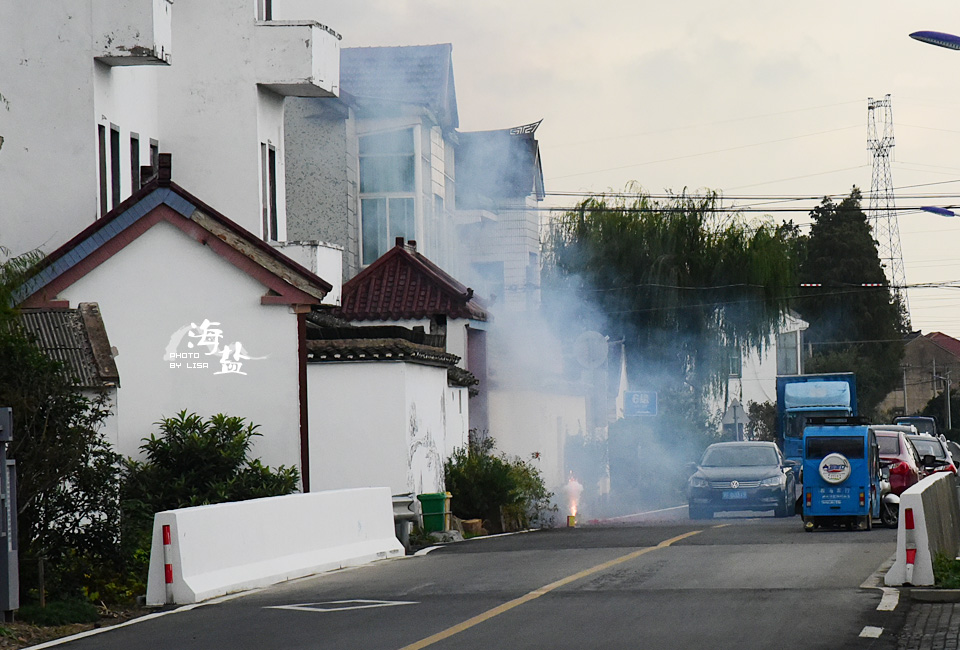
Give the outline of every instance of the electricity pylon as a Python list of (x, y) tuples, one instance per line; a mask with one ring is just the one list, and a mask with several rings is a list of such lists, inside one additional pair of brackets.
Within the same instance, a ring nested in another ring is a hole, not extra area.
[[(895, 204), (890, 163), (890, 154), (894, 144), (891, 97), (889, 93), (881, 100), (868, 99), (868, 149), (873, 152), (873, 164), (868, 213), (878, 245), (878, 253), (881, 261), (885, 266), (892, 289), (897, 296), (909, 325), (909, 305), (905, 287), (906, 283)], [(878, 131), (877, 111), (881, 112), (882, 132)]]

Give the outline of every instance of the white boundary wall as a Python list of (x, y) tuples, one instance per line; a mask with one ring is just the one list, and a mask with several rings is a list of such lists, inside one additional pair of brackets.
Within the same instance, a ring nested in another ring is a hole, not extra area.
[[(289, 495), (166, 511), (155, 514), (147, 593), (147, 605), (190, 604), (230, 593), (268, 585), (304, 576), (405, 554), (395, 535), (392, 500), (389, 488), (376, 487)], [(164, 549), (163, 526), (170, 526), (170, 544)], [(168, 586), (165, 580), (165, 562), (171, 565), (172, 583)]]
[[(934, 582), (932, 560), (939, 551), (954, 559), (960, 549), (960, 508), (955, 475), (947, 472), (939, 472), (922, 480), (901, 494), (896, 554), (894, 563), (885, 576), (885, 584), (889, 586), (911, 585), (916, 586), (933, 586)], [(912, 509), (913, 529), (908, 528), (907, 509)]]

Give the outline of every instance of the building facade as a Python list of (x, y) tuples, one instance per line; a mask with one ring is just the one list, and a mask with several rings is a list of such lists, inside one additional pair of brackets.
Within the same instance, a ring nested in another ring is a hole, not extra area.
[(175, 153), (182, 178), (190, 178), (192, 188), (243, 226), (268, 241), (286, 239), (283, 116), (285, 96), (335, 96), (339, 86), (339, 34), (315, 21), (272, 21), (268, 3), (191, 2), (175, 4), (169, 0), (137, 0), (120, 4), (106, 0), (55, 1), (22, 5), (3, 3), (0, 15), (0, 243), (15, 254), (36, 248), (49, 252), (110, 211), (138, 189), (144, 177), (156, 172), (159, 152)]

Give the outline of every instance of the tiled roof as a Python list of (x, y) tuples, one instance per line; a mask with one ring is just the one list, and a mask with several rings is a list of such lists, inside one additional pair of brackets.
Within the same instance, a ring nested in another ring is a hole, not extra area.
[(415, 250), (408, 250), (398, 238), (398, 244), (353, 278), (343, 285), (338, 315), (350, 321), (421, 319), (443, 314), (450, 318), (465, 318), (483, 321), (487, 320), (487, 314), (479, 300), (473, 296), (473, 290), (463, 285)]
[(37, 346), (49, 357), (64, 364), (66, 371), (76, 378), (78, 387), (94, 388), (119, 384), (119, 376), (97, 303), (81, 303), (77, 309), (58, 309), (54, 308), (24, 309), (20, 311), (19, 318), (24, 329), (35, 338)]
[(281, 253), (259, 238), (170, 181), (170, 154), (161, 154), (160, 176), (147, 184), (105, 216), (97, 220), (65, 244), (43, 259), (37, 273), (18, 292), (17, 300), (22, 306), (35, 307), (47, 305), (58, 293), (111, 256), (161, 220), (165, 220), (215, 251), (236, 266), (255, 277), (267, 287), (261, 302), (275, 304), (318, 304), (333, 286)]
[(312, 340), (307, 342), (308, 360), (312, 362), (337, 361), (368, 361), (405, 360), (441, 366), (455, 365), (459, 358), (455, 355), (445, 352), (443, 349), (395, 338), (370, 339), (366, 338), (357, 339), (334, 339)]
[(925, 335), (925, 337), (956, 357), (960, 359), (960, 340), (958, 340), (945, 334), (938, 332), (933, 332)]
[(532, 132), (524, 132), (519, 128), (490, 131), (458, 133), (459, 144), (456, 155), (457, 208), (477, 209), (489, 207), (486, 200), (514, 199), (535, 195), (538, 200), (544, 197), (543, 177), (537, 140)]
[(416, 46), (344, 48), (340, 52), (340, 85), (343, 92), (358, 100), (409, 104), (429, 108), (440, 120), (442, 125), (455, 128), (459, 125), (452, 64), (452, 44), (443, 44)]

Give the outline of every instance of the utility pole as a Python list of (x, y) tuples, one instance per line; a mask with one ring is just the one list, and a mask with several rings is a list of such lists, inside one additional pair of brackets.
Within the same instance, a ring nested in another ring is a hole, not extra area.
[(950, 377), (951, 371), (947, 371), (944, 376), (935, 375), (935, 378), (945, 382), (945, 410), (946, 412), (945, 417), (946, 427), (948, 430), (952, 429), (951, 399), (950, 394)]
[(908, 407), (907, 390), (907, 366), (902, 366), (903, 386), (903, 402), (904, 416), (909, 415)]

